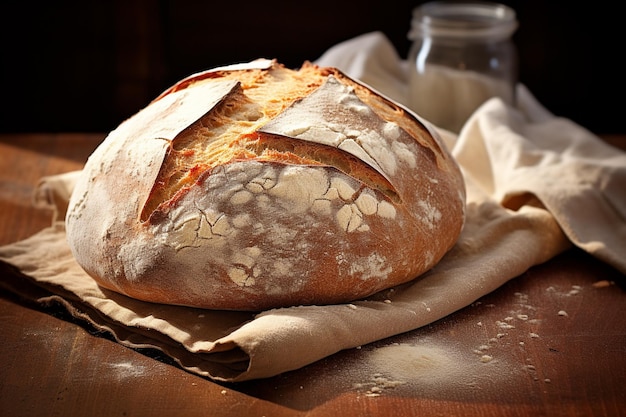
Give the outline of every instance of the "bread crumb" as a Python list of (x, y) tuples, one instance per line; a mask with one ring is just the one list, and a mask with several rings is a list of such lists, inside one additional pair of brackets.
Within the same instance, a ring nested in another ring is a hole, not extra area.
[(482, 322), (478, 321), (480, 322), (477, 322), (477, 326), (482, 326)]
[(496, 325), (501, 328), (504, 329), (513, 329), (516, 327), (514, 326), (502, 321), (496, 321)]
[(482, 355), (480, 359), (481, 362), (486, 363), (490, 362), (493, 358), (492, 356), (488, 355)]
[(522, 314), (518, 314), (517, 317), (518, 319), (526, 321), (527, 319), (528, 321), (528, 315)]
[(404, 381), (393, 380), (385, 377), (380, 373), (374, 373), (370, 381), (365, 383), (358, 383), (353, 385), (354, 388), (358, 390), (367, 387), (369, 387), (365, 393), (365, 396), (370, 397), (377, 397), (381, 396), (386, 389), (392, 389), (400, 385), (405, 384)]
[(351, 309), (356, 310), (357, 308), (357, 306), (353, 304), (348, 304), (347, 307)]
[(386, 299), (385, 298), (384, 303), (389, 304), (391, 304), (392, 301), (388, 299)]
[(581, 286), (577, 285), (572, 285), (572, 288), (567, 295), (569, 296), (572, 295), (577, 295), (580, 291), (582, 288)]
[(568, 313), (566, 311), (562, 310), (560, 310), (557, 314), (560, 316), (568, 316)]
[(529, 332), (529, 336), (532, 338), (539, 338), (539, 335), (536, 333), (531, 332), (530, 334)]
[(525, 342), (524, 341), (520, 341), (519, 344), (521, 346), (525, 346)]
[(551, 380), (548, 378), (547, 378), (543, 380), (545, 381), (543, 382), (547, 383), (551, 383)]
[(227, 391), (226, 390), (222, 390), (221, 393), (222, 395), (226, 395), (227, 393)]

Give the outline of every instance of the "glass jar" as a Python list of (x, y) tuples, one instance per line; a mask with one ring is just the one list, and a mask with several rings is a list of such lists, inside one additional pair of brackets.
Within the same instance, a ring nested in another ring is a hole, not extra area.
[(511, 38), (517, 27), (516, 12), (503, 4), (485, 2), (461, 3), (434, 1), (415, 7), (408, 37), (413, 41), (408, 57), (410, 69), (408, 106), (416, 113), (439, 127), (458, 133), (471, 114), (489, 98), (497, 96), (510, 105), (515, 105), (515, 86), (517, 82), (517, 52)]

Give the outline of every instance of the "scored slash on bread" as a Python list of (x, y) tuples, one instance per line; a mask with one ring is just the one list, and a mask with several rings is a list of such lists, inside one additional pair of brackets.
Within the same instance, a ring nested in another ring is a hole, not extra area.
[(456, 242), (464, 221), (465, 189), (459, 169), (434, 132), (404, 108), (333, 68), (321, 68), (309, 63), (294, 71), (272, 60), (261, 60), (197, 73), (177, 83), (111, 133), (88, 160), (71, 200), (66, 221), (68, 240), (77, 261), (101, 286), (142, 300), (217, 309), (255, 310), (303, 304), (325, 304), (351, 301), (411, 280), (435, 265)]

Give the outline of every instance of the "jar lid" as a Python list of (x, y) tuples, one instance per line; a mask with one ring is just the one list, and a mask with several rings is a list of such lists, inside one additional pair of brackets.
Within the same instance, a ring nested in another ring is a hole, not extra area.
[(408, 35), (409, 40), (413, 40), (427, 36), (436, 37), (461, 38), (481, 38), (497, 40), (509, 37), (517, 28), (516, 14), (513, 9), (503, 4), (486, 2), (471, 2), (433, 1), (417, 7), (413, 10), (411, 29)]

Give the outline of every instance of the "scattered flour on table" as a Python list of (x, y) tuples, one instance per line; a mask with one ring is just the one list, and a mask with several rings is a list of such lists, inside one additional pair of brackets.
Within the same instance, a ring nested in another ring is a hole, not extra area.
[(364, 352), (364, 364), (371, 373), (354, 385), (354, 388), (370, 397), (377, 397), (389, 390), (408, 385), (413, 390), (418, 389), (422, 392), (439, 392), (446, 389), (451, 389), (455, 391), (461, 388), (473, 389), (477, 388), (477, 380), (485, 375), (487, 363), (491, 362), (493, 358), (485, 353), (479, 362), (474, 360), (472, 355), (449, 346), (442, 347), (428, 341), (420, 341), (419, 344), (395, 343)]
[[(513, 308), (507, 311), (507, 315), (500, 320), (496, 320), (492, 323), (480, 322), (481, 328), (492, 328), (494, 333), (487, 343), (474, 347), (473, 352), (479, 361), (488, 362), (498, 357), (498, 347), (511, 349), (515, 341), (520, 354), (524, 354), (528, 344), (541, 339), (540, 331), (542, 319), (536, 318), (537, 308), (530, 303), (528, 294), (517, 291), (514, 295), (515, 299)], [(579, 296), (584, 288), (579, 285), (572, 285), (566, 288), (556, 288), (552, 285), (546, 289), (547, 293), (551, 294), (555, 297), (549, 305), (569, 304), (566, 300), (570, 297)], [(529, 358), (522, 366), (533, 380), (540, 381), (538, 371)], [(560, 306), (554, 309), (554, 315), (561, 317), (569, 317), (568, 312)], [(605, 285), (611, 285), (606, 283), (600, 283), (596, 286), (601, 288)], [(545, 378), (544, 382), (551, 382), (549, 378)], [(550, 315), (543, 314), (546, 319)]]
[(579, 294), (583, 288), (579, 285), (572, 285), (569, 290), (570, 291), (561, 291), (556, 288), (553, 286), (548, 287), (546, 290), (547, 292), (554, 293), (555, 295), (568, 297), (570, 296), (574, 296)]
[[(480, 389), (482, 384), (498, 384), (497, 378), (511, 378), (521, 371), (527, 374), (535, 381), (551, 382), (550, 378), (539, 378), (545, 371), (536, 369), (529, 357), (522, 363), (506, 363), (505, 358), (510, 358), (512, 354), (502, 355), (502, 349), (518, 349), (518, 355), (524, 355), (528, 344), (540, 339), (541, 320), (535, 316), (538, 309), (529, 302), (529, 295), (516, 291), (513, 305), (500, 320), (489, 322), (482, 320), (474, 323), (481, 332), (486, 331), (488, 338), (482, 343), (465, 350), (462, 346), (452, 344), (433, 343), (429, 340), (418, 340), (413, 343), (396, 343), (364, 351), (363, 363), (368, 373), (361, 375), (360, 382), (354, 384), (354, 388), (370, 397), (377, 397), (392, 389), (401, 389), (406, 386), (413, 390), (438, 392), (448, 389), (455, 391), (462, 389)], [(560, 297), (575, 297), (583, 291), (583, 286), (573, 285), (565, 289), (547, 288), (548, 292)], [(569, 317), (567, 310), (556, 308), (555, 315), (562, 317)], [(613, 284), (608, 282), (598, 281), (593, 287), (600, 288)], [(494, 308), (495, 304), (483, 304), (484, 308)], [(475, 307), (482, 305), (479, 300), (471, 305)]]
[(109, 363), (108, 366), (116, 372), (117, 379), (120, 380), (131, 378), (141, 377), (147, 373), (146, 367), (141, 365), (134, 364), (130, 362), (120, 362), (118, 363)]

